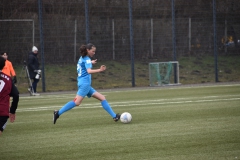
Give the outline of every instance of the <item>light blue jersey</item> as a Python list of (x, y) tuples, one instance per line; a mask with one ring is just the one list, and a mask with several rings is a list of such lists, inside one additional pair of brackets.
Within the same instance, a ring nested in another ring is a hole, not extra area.
[[(78, 88), (77, 95), (83, 97), (83, 98), (87, 96), (89, 98), (93, 96), (96, 91), (91, 85), (91, 73), (90, 75), (87, 71), (87, 69), (92, 68), (92, 64), (91, 59), (87, 56), (83, 57), (80, 57), (80, 58), (77, 64), (77, 68), (78, 78), (77, 76), (78, 84)], [(116, 121), (121, 117), (117, 117), (117, 114), (113, 111), (111, 107), (108, 103), (106, 99), (102, 99), (101, 102), (102, 107), (108, 112), (115, 121)], [(65, 112), (75, 107), (76, 106), (75, 102), (75, 98), (73, 101), (70, 101), (63, 106), (57, 113), (59, 116), (63, 114)], [(54, 123), (55, 124), (57, 118), (55, 118)], [(54, 114), (55, 116), (55, 111)]]
[(87, 71), (87, 69), (92, 68), (92, 66), (91, 59), (87, 56), (83, 57), (81, 56), (78, 62), (77, 67), (78, 78), (77, 76), (78, 83), (78, 87), (79, 86), (84, 83), (87, 84), (91, 85), (91, 73), (90, 75)]

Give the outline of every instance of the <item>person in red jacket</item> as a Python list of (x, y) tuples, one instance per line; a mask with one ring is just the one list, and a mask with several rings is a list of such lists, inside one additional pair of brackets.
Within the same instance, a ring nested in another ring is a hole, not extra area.
[(16, 74), (13, 67), (11, 62), (8, 59), (8, 54), (6, 52), (2, 52), (4, 53), (1, 53), (1, 55), (6, 61), (5, 60), (5, 65), (2, 70), (2, 72), (10, 77), (13, 77), (12, 82), (12, 90), (10, 96), (11, 98), (12, 96), (12, 100), (11, 107), (16, 108), (17, 108), (19, 100), (19, 92), (16, 86), (15, 85), (17, 82)]
[(12, 88), (12, 81), (11, 77), (3, 73), (2, 70), (3, 69), (5, 65), (5, 61), (7, 61), (2, 57), (0, 55), (0, 135), (1, 135), (6, 126), (7, 121), (10, 116), (10, 122), (14, 122), (15, 118), (15, 113), (17, 108), (11, 107), (9, 112), (9, 100)]

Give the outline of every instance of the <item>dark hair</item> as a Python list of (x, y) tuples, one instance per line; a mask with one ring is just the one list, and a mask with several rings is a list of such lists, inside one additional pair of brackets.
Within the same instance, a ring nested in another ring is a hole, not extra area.
[(0, 70), (2, 70), (3, 69), (5, 65), (5, 61), (7, 61), (2, 57), (0, 55)]
[(8, 53), (7, 52), (2, 52), (1, 55), (5, 55), (3, 54), (6, 53), (7, 57), (8, 55)]
[(94, 47), (96, 47), (92, 44), (90, 43), (86, 45), (82, 45), (80, 48), (80, 55), (83, 57), (87, 55), (88, 54), (87, 49), (89, 50), (93, 48)]

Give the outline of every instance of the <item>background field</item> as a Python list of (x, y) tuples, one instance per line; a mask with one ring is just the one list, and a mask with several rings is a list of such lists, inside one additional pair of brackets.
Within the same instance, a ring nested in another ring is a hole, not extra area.
[[(197, 57), (189, 56), (178, 58), (179, 64), (179, 78), (181, 84), (198, 84), (211, 83), (215, 82), (214, 56), (201, 56)], [(104, 64), (107, 66), (107, 70), (104, 72), (92, 75), (92, 87), (99, 89), (104, 89), (117, 88), (130, 87), (132, 86), (131, 67), (131, 62), (126, 60), (110, 61), (104, 61), (98, 58), (98, 63), (94, 67), (95, 69), (100, 67), (100, 65)], [(77, 75), (76, 70), (76, 63), (66, 64), (62, 63), (58, 65), (46, 64), (45, 69), (45, 84), (46, 92), (60, 91), (64, 91), (77, 90), (77, 83), (76, 79)], [(240, 57), (236, 55), (237, 56), (223, 56), (219, 57), (218, 62), (218, 78), (220, 82), (240, 82)], [(152, 59), (139, 61), (135, 61), (135, 83), (136, 87), (146, 87), (150, 85), (149, 78), (149, 62), (167, 62), (170, 60), (166, 58), (167, 59)], [(27, 93), (28, 82), (23, 71), (23, 74), (22, 71), (23, 65), (15, 66), (16, 70), (18, 79), (18, 88), (21, 93)], [(42, 79), (38, 84), (38, 92), (42, 92)]]
[(195, 159), (233, 160), (240, 159), (240, 106), (240, 84), (220, 84), (196, 86), (184, 85), (186, 86), (178, 86), (154, 88), (146, 88), (103, 90), (100, 91), (105, 95), (115, 111), (119, 113), (126, 111), (130, 112), (133, 117), (133, 121), (129, 124), (115, 123), (111, 118), (101, 107), (99, 102), (93, 99), (86, 98), (81, 106), (76, 107), (72, 110), (64, 114), (60, 117), (55, 125), (52, 124), (52, 113), (54, 109), (58, 109), (64, 104), (74, 97), (75, 92), (67, 92), (59, 94), (45, 93), (38, 97), (21, 96), (17, 116), (16, 122), (8, 124), (6, 129), (0, 138), (0, 151), (1, 159), (16, 159), (20, 160), (31, 159), (40, 159), (44, 160), (57, 159), (101, 159), (105, 160), (120, 159), (129, 159), (133, 160), (138, 159), (152, 160), (163, 159), (170, 160), (174, 159), (178, 160)]

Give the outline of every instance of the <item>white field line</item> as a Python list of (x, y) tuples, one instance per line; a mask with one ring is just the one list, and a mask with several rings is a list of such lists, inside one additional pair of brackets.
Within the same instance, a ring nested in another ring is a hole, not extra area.
[[(29, 96), (31, 97), (20, 97), (21, 101), (28, 101), (30, 99), (34, 99), (39, 100), (43, 99), (44, 101), (49, 100), (51, 100), (55, 99), (53, 100), (62, 99), (67, 99), (71, 100), (75, 98), (75, 95), (65, 94), (67, 95), (46, 95), (33, 97)], [(232, 95), (216, 96), (211, 96), (201, 97), (204, 98), (210, 98), (225, 97), (233, 97), (240, 96), (240, 94), (236, 94), (238, 95)], [(200, 98), (198, 97), (191, 97), (191, 99)], [(177, 99), (186, 99), (184, 98), (174, 98)], [(106, 94), (102, 94), (106, 97), (108, 96)], [(166, 99), (161, 99), (164, 100), (168, 100)], [(109, 93), (111, 93), (110, 91)], [(124, 101), (123, 103), (125, 103)]]
[[(161, 101), (173, 101), (180, 100), (195, 99), (199, 99), (199, 97), (191, 97), (187, 98), (182, 98), (166, 99), (156, 99), (158, 100), (154, 99), (156, 100), (151, 99), (142, 101), (138, 101), (138, 102), (142, 102), (147, 103), (145, 102)], [(202, 99), (215, 98), (220, 98), (235, 97), (240, 97), (240, 94), (236, 95), (232, 95), (216, 96), (209, 96), (201, 97)], [(123, 103), (134, 103), (137, 101), (124, 101), (122, 102), (114, 102), (110, 104), (118, 103), (116, 104)], [(52, 97), (51, 99), (49, 98), (52, 102), (52, 100), (62, 99), (62, 98), (66, 99), (69, 97), (63, 97), (59, 96), (61, 97), (56, 98), (58, 97), (54, 97), (54, 98)], [(81, 106), (85, 105), (89, 106), (90, 105), (90, 106), (94, 105), (98, 105), (100, 103), (93, 103), (91, 104), (81, 104)], [(24, 100), (21, 99), (21, 102), (28, 101), (30, 100), (28, 99), (27, 101), (26, 99)], [(74, 98), (71, 98), (73, 97), (69, 98), (69, 101)], [(46, 101), (46, 98), (43, 100)], [(104, 95), (105, 97), (108, 95)], [(41, 100), (43, 98), (42, 96)]]
[[(182, 98), (166, 99), (150, 99), (142, 101), (138, 101), (139, 102), (146, 102), (151, 101), (149, 102), (158, 101), (169, 101), (180, 100), (195, 99), (199, 99), (199, 97), (190, 97), (186, 98)], [(200, 97), (204, 99), (213, 98), (219, 98), (234, 97), (240, 97), (240, 93), (239, 95), (232, 95), (216, 96), (210, 96)], [(114, 102), (110, 104), (118, 103), (116, 104), (123, 103), (133, 103), (137, 101), (123, 101), (124, 102)], [(61, 97), (61, 96), (57, 98), (56, 97), (52, 98), (54, 97), (48, 98), (52, 100), (51, 101), (58, 99), (63, 99), (61, 98), (68, 99), (68, 97)], [(84, 106), (87, 105), (87, 106), (90, 105), (90, 106), (94, 105), (98, 105), (100, 103), (93, 103), (89, 104), (81, 104), (81, 106), (84, 105)], [(46, 100), (46, 98), (42, 97), (39, 99), (44, 99), (45, 102)], [(35, 97), (33, 97), (37, 100), (39, 98)], [(29, 99), (24, 99), (26, 100), (25, 101), (29, 101)], [(21, 100), (22, 103), (24, 100), (22, 99)], [(72, 96), (71, 98), (68, 100), (71, 100)], [(106, 96), (108, 95), (103, 95)]]
[[(176, 89), (193, 88), (204, 88), (221, 87), (225, 87), (240, 86), (240, 84), (224, 84), (226, 85), (220, 84), (216, 84), (212, 85), (208, 85), (204, 86), (199, 85), (185, 86), (177, 86), (169, 87), (163, 88), (165, 87), (146, 88), (133, 88), (118, 90), (112, 90), (110, 89), (106, 91), (99, 91), (103, 94), (117, 92), (137, 92), (153, 90), (157, 90), (172, 89)], [(36, 98), (36, 99), (57, 98), (64, 98), (68, 97), (73, 98), (75, 97), (77, 91), (73, 91), (73, 93), (67, 94), (58, 94), (56, 91), (56, 94), (49, 94), (33, 97), (35, 96), (24, 96), (20, 98), (22, 99), (31, 99)]]
[[(176, 104), (199, 103), (210, 102), (229, 101), (233, 101), (240, 100), (240, 97), (236, 97), (238, 98), (234, 98), (208, 99), (189, 100), (183, 98), (178, 101), (173, 101), (172, 99), (168, 99), (162, 100), (164, 99), (154, 100), (149, 100), (133, 101), (119, 102), (111, 103), (111, 107), (124, 107), (128, 106), (128, 107), (132, 106), (153, 105), (159, 105)], [(18, 112), (37, 111), (51, 110), (55, 109), (59, 109), (63, 106), (50, 106), (48, 107), (43, 107), (25, 108), (20, 108), (16, 111)], [(93, 103), (91, 104), (83, 104), (79, 107), (75, 107), (74, 109), (94, 108), (98, 108), (101, 107), (100, 103)], [(211, 95), (209, 98), (212, 97)]]

